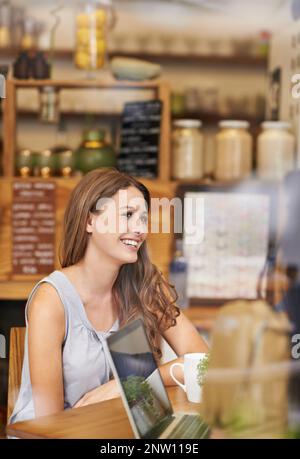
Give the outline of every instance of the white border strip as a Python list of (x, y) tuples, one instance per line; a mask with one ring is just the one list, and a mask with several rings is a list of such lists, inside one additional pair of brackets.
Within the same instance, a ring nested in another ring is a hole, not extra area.
[(4, 75), (0, 74), (0, 98), (6, 98), (6, 81)]

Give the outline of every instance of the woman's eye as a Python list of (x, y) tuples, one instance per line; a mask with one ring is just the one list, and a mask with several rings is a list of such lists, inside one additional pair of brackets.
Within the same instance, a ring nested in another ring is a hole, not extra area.
[(128, 218), (129, 218), (134, 214), (132, 212), (128, 212), (125, 214), (122, 215), (125, 216)]

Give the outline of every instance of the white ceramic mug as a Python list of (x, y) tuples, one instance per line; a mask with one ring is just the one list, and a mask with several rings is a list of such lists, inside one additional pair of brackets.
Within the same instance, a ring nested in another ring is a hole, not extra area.
[[(171, 365), (170, 370), (170, 374), (172, 378), (186, 393), (189, 401), (195, 403), (200, 403), (202, 396), (202, 389), (197, 381), (198, 377), (198, 372), (197, 367), (199, 363), (202, 359), (206, 357), (207, 353), (193, 353), (189, 354), (184, 354), (184, 364), (177, 362)], [(183, 369), (184, 379), (184, 384), (182, 384), (174, 377), (173, 370), (177, 365)]]

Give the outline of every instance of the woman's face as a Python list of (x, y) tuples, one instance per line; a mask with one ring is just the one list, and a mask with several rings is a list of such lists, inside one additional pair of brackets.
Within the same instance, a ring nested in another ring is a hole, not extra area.
[(92, 214), (87, 225), (87, 232), (91, 234), (90, 239), (91, 247), (98, 251), (100, 256), (103, 255), (112, 259), (119, 265), (136, 262), (138, 257), (138, 251), (142, 244), (146, 238), (148, 230), (148, 215), (147, 204), (142, 193), (133, 186), (123, 190), (119, 190), (113, 197), (107, 199), (103, 198), (99, 200), (96, 206), (97, 212)]

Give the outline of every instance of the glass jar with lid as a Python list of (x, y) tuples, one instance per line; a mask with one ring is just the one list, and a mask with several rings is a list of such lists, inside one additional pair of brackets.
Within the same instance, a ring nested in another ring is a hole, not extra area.
[(107, 34), (109, 30), (113, 28), (116, 20), (116, 15), (111, 0), (80, 0), (76, 16), (76, 38), (75, 61), (77, 67), (86, 70), (96, 70), (101, 68), (106, 64), (107, 50)]
[(84, 173), (87, 173), (95, 169), (103, 167), (116, 167), (117, 163), (116, 155), (113, 146), (105, 140), (106, 134), (104, 130), (91, 129), (84, 132), (83, 141), (79, 147), (75, 152), (75, 169)]
[(31, 150), (27, 149), (23, 149), (17, 154), (16, 159), (16, 169), (17, 175), (22, 176), (20, 177), (26, 178), (32, 175), (33, 171), (33, 156)]
[(249, 122), (237, 120), (228, 120), (219, 122), (219, 127), (220, 129), (216, 137), (216, 152), (215, 177), (218, 180), (234, 180), (247, 178), (251, 175), (252, 169), (252, 158), (253, 140), (249, 130)]
[(273, 121), (269, 121), (262, 123), (262, 131), (258, 138), (258, 149), (257, 174), (261, 179), (272, 180), (280, 180), (295, 167), (295, 138), (291, 131), (291, 124), (287, 122)]
[(174, 129), (172, 133), (172, 178), (174, 179), (193, 180), (202, 178), (204, 174), (204, 139), (201, 130), (202, 122), (197, 120), (178, 120), (173, 122)]
[(48, 178), (54, 175), (55, 171), (55, 157), (53, 153), (50, 149), (47, 149), (42, 151), (37, 159), (38, 164), (39, 174), (42, 178)]

